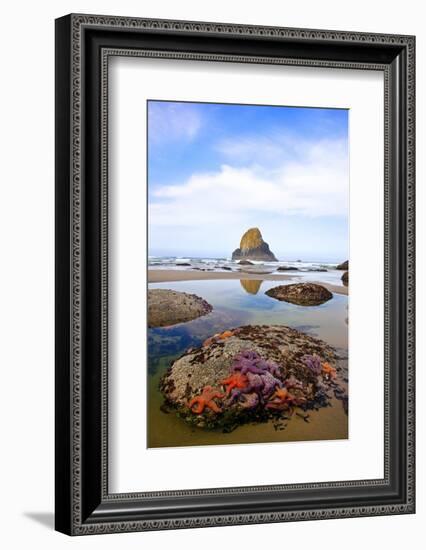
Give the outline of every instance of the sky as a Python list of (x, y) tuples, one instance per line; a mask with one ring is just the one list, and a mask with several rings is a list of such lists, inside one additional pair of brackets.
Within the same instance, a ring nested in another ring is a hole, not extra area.
[(344, 261), (348, 256), (349, 157), (348, 150), (348, 111), (341, 109), (155, 101), (149, 100), (148, 105), (148, 229), (149, 255), (206, 258), (229, 257), (239, 245), (242, 234), (250, 227), (258, 227), (273, 253), (281, 260)]

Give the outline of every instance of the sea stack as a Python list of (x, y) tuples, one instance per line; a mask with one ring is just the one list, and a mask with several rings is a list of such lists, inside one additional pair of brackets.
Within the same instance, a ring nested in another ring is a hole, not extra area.
[(270, 251), (269, 246), (263, 239), (260, 230), (256, 227), (247, 230), (242, 237), (240, 243), (240, 247), (235, 250), (232, 255), (232, 260), (247, 260), (270, 261), (278, 261), (274, 254)]

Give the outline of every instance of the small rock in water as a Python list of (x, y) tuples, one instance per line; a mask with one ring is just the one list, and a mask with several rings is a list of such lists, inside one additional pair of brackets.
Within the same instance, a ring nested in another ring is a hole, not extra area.
[(293, 304), (305, 306), (312, 306), (319, 305), (329, 300), (334, 296), (332, 294), (328, 289), (321, 285), (313, 283), (295, 283), (297, 284), (281, 285), (273, 288), (265, 292), (265, 294), (280, 301), (285, 301)]
[(349, 269), (349, 261), (347, 260), (337, 266), (336, 269), (339, 270), (348, 271)]
[(211, 312), (213, 308), (209, 303), (202, 298), (193, 294), (166, 289), (148, 289), (148, 325), (150, 328), (155, 327), (165, 327), (192, 320)]

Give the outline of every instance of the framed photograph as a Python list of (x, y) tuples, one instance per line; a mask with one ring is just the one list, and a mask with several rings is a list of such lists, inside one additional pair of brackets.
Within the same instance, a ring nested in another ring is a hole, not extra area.
[(414, 513), (414, 302), (415, 38), (408, 36), (71, 14), (56, 22), (56, 530), (73, 535)]

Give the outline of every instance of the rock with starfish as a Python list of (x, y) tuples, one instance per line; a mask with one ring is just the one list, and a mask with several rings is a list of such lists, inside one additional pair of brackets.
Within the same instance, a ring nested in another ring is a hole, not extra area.
[[(331, 398), (326, 395), (320, 400), (318, 391), (320, 383), (330, 386), (332, 373), (326, 366), (324, 373), (308, 367), (304, 358), (311, 355), (315, 366), (319, 359), (320, 369), (325, 362), (332, 368), (336, 368), (338, 357), (337, 352), (323, 341), (297, 330), (280, 325), (250, 325), (227, 330), (214, 336), (202, 346), (188, 350), (172, 363), (160, 382), (160, 388), (167, 404), (178, 412), (180, 418), (203, 429), (224, 428), (257, 419), (264, 414), (278, 414), (281, 407), (284, 413), (287, 406), (290, 410), (298, 403), (303, 403), (303, 407), (310, 410), (316, 405), (326, 407)], [(209, 397), (213, 407), (206, 406), (204, 392), (207, 385), (224, 397)], [(277, 391), (286, 389), (294, 399), (294, 403), (289, 404), (289, 398), (283, 399)]]

